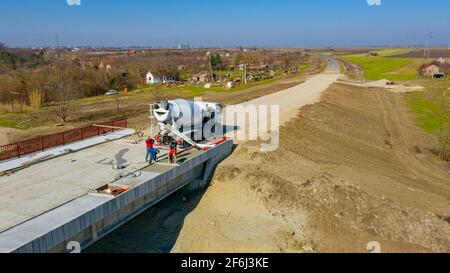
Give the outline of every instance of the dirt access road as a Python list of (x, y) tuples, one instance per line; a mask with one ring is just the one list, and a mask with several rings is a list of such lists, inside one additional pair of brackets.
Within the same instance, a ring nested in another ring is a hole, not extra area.
[[(322, 93), (341, 77), (340, 72), (340, 64), (334, 59), (328, 56), (327, 61), (327, 66), (324, 72), (313, 76), (307, 79), (304, 83), (294, 86), (282, 91), (273, 93), (253, 99), (244, 103), (239, 104), (239, 106), (244, 106), (247, 111), (253, 107), (266, 106), (272, 107), (279, 106), (279, 121), (281, 125), (296, 117), (298, 111), (301, 107), (318, 102)], [(235, 143), (245, 142), (248, 140), (256, 140), (256, 136), (260, 137), (267, 132), (259, 132), (260, 126), (263, 118), (267, 119), (266, 123), (270, 123), (272, 116), (264, 117), (259, 112), (258, 117), (258, 121), (254, 122), (247, 117), (245, 122), (245, 126), (240, 122), (235, 120), (239, 113), (242, 109), (233, 107), (224, 108), (224, 117), (223, 122), (229, 128), (234, 128), (233, 130), (229, 130), (225, 137), (234, 139)], [(273, 133), (280, 132), (275, 128), (269, 128), (272, 133), (271, 145), (273, 146)], [(276, 125), (271, 122), (271, 127)], [(271, 149), (268, 145), (266, 148)], [(241, 129), (244, 127), (245, 131)]]
[(260, 97), (244, 103), (244, 105), (280, 105), (280, 120), (282, 124), (297, 116), (297, 110), (306, 105), (315, 103), (319, 100), (321, 95), (330, 85), (338, 80), (340, 76), (340, 68), (339, 63), (334, 59), (329, 57), (327, 58), (328, 64), (326, 70), (322, 73), (311, 77), (303, 83), (285, 90)]

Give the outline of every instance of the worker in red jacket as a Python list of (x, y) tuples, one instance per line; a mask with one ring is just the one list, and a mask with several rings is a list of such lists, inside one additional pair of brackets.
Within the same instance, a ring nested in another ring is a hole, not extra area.
[(177, 162), (177, 150), (178, 142), (176, 141), (172, 141), (170, 144), (169, 158), (169, 164), (176, 164)]
[(149, 136), (145, 141), (146, 145), (146, 152), (147, 150), (146, 157), (146, 162), (149, 162), (149, 164), (152, 164), (153, 159), (154, 160), (156, 161), (156, 156), (157, 152), (155, 148), (154, 149), (155, 140), (153, 139)]

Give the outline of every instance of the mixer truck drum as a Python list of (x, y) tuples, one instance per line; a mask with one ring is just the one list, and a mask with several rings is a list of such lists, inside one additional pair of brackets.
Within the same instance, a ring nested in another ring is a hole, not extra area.
[(154, 108), (155, 106), (155, 110), (162, 109), (166, 110), (170, 110), (170, 106), (168, 102), (166, 101), (161, 100), (156, 102)]

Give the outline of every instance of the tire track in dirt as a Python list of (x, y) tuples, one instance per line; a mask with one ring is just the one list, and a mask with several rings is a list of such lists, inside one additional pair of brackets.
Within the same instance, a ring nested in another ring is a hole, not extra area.
[[(402, 104), (397, 97), (382, 91), (383, 90), (376, 90), (376, 96), (377, 100), (382, 110), (382, 115), (386, 131), (389, 136), (389, 143), (396, 157), (404, 166), (408, 170), (422, 180), (424, 184), (418, 185), (420, 189), (426, 186), (431, 186), (426, 181), (432, 178), (438, 181), (447, 181), (441, 183), (450, 183), (450, 179), (448, 174), (443, 174), (442, 169), (438, 168), (433, 164), (425, 164), (423, 160), (419, 160), (412, 150), (413, 150), (413, 144), (420, 140), (417, 133), (411, 132), (411, 128), (413, 128), (409, 119), (399, 108)], [(436, 193), (442, 193), (442, 191), (446, 191), (445, 188), (434, 185)], [(417, 147), (423, 146), (419, 143), (420, 146), (415, 145)]]

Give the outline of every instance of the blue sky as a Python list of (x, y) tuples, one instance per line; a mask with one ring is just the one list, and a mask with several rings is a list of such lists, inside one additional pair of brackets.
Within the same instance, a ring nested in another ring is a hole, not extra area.
[(56, 33), (62, 45), (148, 46), (175, 46), (180, 43), (188, 43), (199, 46), (228, 46), (235, 45), (252, 46), (317, 46), (390, 45), (423, 44), (425, 33), (433, 31), (433, 44), (450, 45), (450, 0), (382, 0), (382, 6), (369, 6), (366, 0), (81, 0), (81, 6), (69, 6), (65, 0), (0, 0), (0, 41), (12, 45), (56, 45)]

